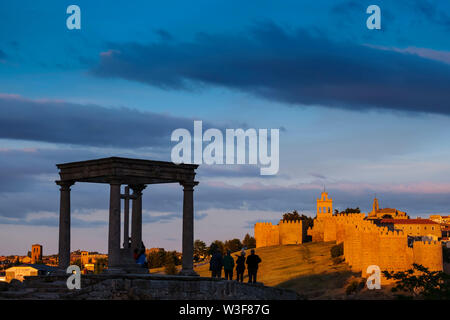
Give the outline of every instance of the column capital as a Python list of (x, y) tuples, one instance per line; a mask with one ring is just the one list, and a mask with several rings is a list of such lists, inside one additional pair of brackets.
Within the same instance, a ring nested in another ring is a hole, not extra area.
[(142, 191), (148, 186), (141, 184), (137, 184), (139, 185), (129, 185), (129, 187), (133, 190), (133, 194), (140, 195), (142, 194)]
[(184, 190), (193, 190), (195, 186), (199, 184), (199, 182), (197, 181), (180, 181), (179, 184), (183, 186)]
[(70, 191), (70, 187), (75, 184), (75, 181), (69, 180), (65, 181), (61, 180), (56, 180), (55, 183), (60, 186), (60, 190), (63, 191)]

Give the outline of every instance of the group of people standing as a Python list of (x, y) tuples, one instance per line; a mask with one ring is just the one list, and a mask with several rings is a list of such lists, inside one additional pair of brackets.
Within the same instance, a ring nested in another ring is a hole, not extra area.
[(211, 276), (214, 278), (221, 278), (222, 268), (224, 269), (225, 277), (226, 280), (233, 280), (233, 269), (236, 264), (236, 280), (242, 282), (245, 270), (245, 265), (247, 265), (249, 283), (256, 283), (257, 274), (258, 266), (261, 261), (260, 257), (256, 255), (254, 249), (251, 250), (251, 254), (246, 258), (244, 248), (240, 254), (237, 258), (235, 263), (233, 256), (232, 258), (231, 253), (228, 249), (226, 256), (222, 256), (222, 254), (218, 249), (212, 256), (210, 262), (210, 266)]

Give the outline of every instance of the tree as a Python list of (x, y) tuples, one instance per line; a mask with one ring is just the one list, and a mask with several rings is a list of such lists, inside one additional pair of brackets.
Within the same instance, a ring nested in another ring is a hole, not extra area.
[(225, 250), (229, 250), (232, 252), (236, 252), (241, 250), (243, 246), (240, 240), (236, 238), (234, 239), (225, 241), (224, 247), (225, 245)]
[(81, 270), (82, 268), (82, 263), (81, 259), (76, 259), (73, 264), (79, 266), (80, 268)]
[[(411, 298), (438, 299), (450, 299), (450, 276), (441, 271), (429, 271), (428, 268), (418, 264), (413, 264), (413, 268), (403, 272), (383, 271), (383, 273), (388, 280), (392, 279), (396, 280), (396, 286), (392, 288), (392, 292), (406, 292)], [(400, 298), (409, 297), (401, 294), (396, 295)]]
[(306, 228), (312, 227), (313, 225), (313, 218), (307, 216), (303, 214), (300, 215), (296, 210), (292, 210), (294, 211), (292, 213), (288, 212), (284, 214), (283, 215), (283, 221), (304, 221), (305, 225), (306, 223)]
[(208, 252), (207, 248), (206, 243), (198, 239), (194, 241), (194, 255), (198, 257), (199, 258), (204, 257)]
[(160, 250), (150, 252), (147, 257), (148, 265), (149, 268), (157, 268), (162, 267), (165, 261), (165, 257), (166, 253), (164, 249), (158, 249)]
[(256, 248), (256, 242), (255, 238), (251, 236), (247, 233), (244, 238), (242, 242), (244, 248), (245, 246), (247, 249)]
[(107, 263), (107, 258), (97, 258), (94, 267), (94, 272), (95, 274), (99, 274), (103, 272), (103, 271), (106, 267)]
[(346, 214), (361, 213), (360, 208), (358, 207), (354, 208), (347, 208), (343, 211), (341, 211), (339, 212), (336, 208), (335, 210), (335, 214)]
[(223, 242), (219, 240), (214, 240), (209, 247), (208, 252), (209, 255), (211, 255), (218, 250), (223, 254), (224, 252), (224, 248), (225, 246)]

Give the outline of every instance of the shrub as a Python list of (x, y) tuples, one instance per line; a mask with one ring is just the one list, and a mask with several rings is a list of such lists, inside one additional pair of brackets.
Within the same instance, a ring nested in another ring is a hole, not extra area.
[(164, 272), (168, 275), (175, 275), (179, 272), (178, 271), (175, 264), (172, 262), (167, 262), (164, 266)]
[(443, 261), (447, 263), (450, 263), (450, 248), (444, 247), (443, 248)]
[(333, 265), (337, 265), (343, 262), (344, 261), (343, 257), (337, 257), (332, 259), (333, 263)]
[(359, 290), (360, 286), (360, 283), (358, 281), (354, 280), (346, 287), (346, 295), (349, 295), (355, 293)]
[[(396, 280), (396, 286), (392, 288), (392, 292), (405, 292), (414, 298), (435, 299), (450, 299), (450, 275), (440, 271), (429, 271), (427, 268), (417, 264), (413, 264), (413, 268), (403, 272), (395, 272), (383, 271), (383, 273), (388, 280), (392, 279)], [(397, 298), (406, 298), (408, 297), (401, 294)]]
[(343, 255), (344, 252), (343, 247), (343, 243), (339, 243), (341, 244), (336, 245), (331, 248), (331, 257), (334, 258), (338, 257)]

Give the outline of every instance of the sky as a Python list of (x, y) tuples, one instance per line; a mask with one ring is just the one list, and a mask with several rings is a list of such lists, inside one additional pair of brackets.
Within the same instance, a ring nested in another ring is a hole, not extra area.
[[(257, 221), (277, 222), (285, 212), (296, 210), (314, 218), (316, 201), (325, 185), (336, 209), (359, 207), (367, 213), (376, 194), (381, 207), (392, 207), (407, 212), (411, 217), (450, 213), (450, 5), (449, 1), (413, 0), (383, 1), (348, 0), (288, 1), (126, 1), (25, 1), (0, 2), (0, 255), (15, 254), (25, 255), (33, 243), (43, 244), (45, 254), (57, 253), (59, 200), (57, 163), (69, 162), (115, 156), (170, 161), (172, 131), (181, 127), (193, 132), (194, 120), (201, 120), (208, 128), (280, 128), (280, 167), (277, 175), (263, 177), (256, 165), (200, 165), (196, 178), (200, 183), (195, 190), (195, 238), (207, 242), (244, 237)], [(149, 185), (143, 195), (143, 240), (147, 247), (163, 247), (170, 250), (181, 250), (182, 188), (175, 185)], [(107, 252), (108, 186), (77, 183), (72, 189), (72, 249)], [(67, 6), (77, 4), (81, 11), (81, 30), (66, 28)], [(366, 25), (368, 5), (379, 5), (381, 12), (381, 29), (369, 30)]]

